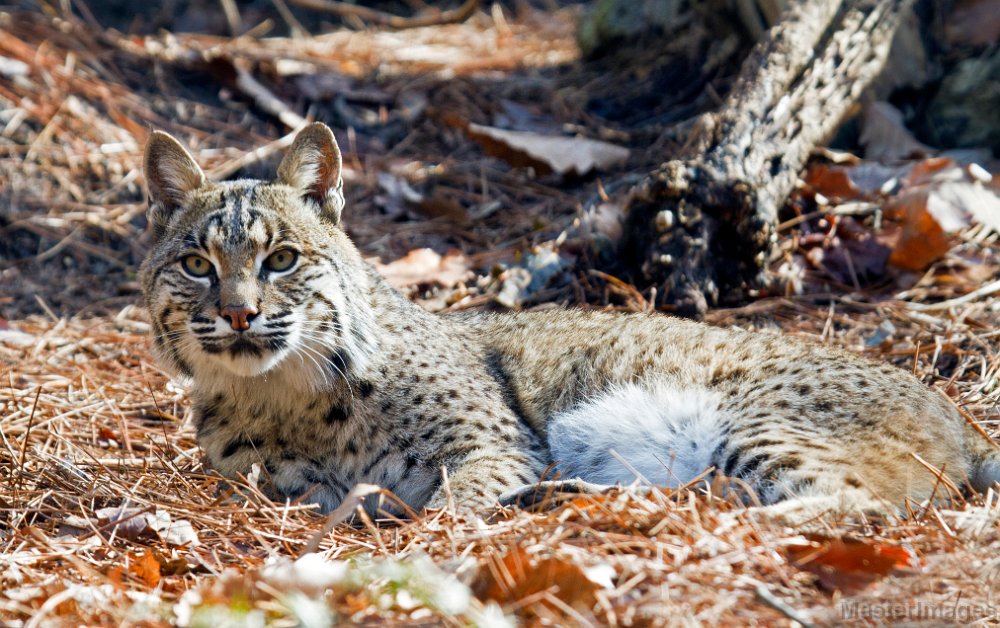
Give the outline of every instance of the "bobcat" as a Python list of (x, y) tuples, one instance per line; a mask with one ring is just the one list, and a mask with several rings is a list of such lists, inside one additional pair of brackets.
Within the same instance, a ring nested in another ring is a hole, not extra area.
[(446, 506), (450, 497), (462, 509), (484, 508), (536, 482), (551, 465), (563, 476), (605, 485), (642, 479), (652, 485), (679, 486), (708, 474), (739, 478), (766, 505), (793, 498), (837, 509), (879, 507), (902, 510), (907, 499), (928, 500), (940, 479), (919, 461), (946, 472), (958, 484), (982, 491), (1000, 479), (1000, 456), (995, 445), (972, 428), (946, 398), (902, 370), (843, 351), (791, 338), (719, 328), (662, 315), (561, 310), (530, 313), (431, 315), (396, 292), (365, 262), (342, 228), (341, 155), (331, 130), (318, 122), (303, 129), (281, 162), (274, 181), (209, 182), (187, 151), (172, 136), (154, 131), (146, 148), (144, 165), (155, 245), (140, 270), (156, 351), (167, 369), (190, 380), (197, 437), (217, 471), (235, 478), (259, 464), (270, 496), (335, 508), (354, 484), (365, 482), (388, 488), (413, 510)]

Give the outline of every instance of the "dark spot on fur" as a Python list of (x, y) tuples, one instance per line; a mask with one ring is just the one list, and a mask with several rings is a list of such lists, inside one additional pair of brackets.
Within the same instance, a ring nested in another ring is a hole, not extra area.
[(346, 376), (349, 370), (351, 362), (349, 357), (344, 350), (338, 348), (329, 358), (330, 363), (335, 375), (343, 377)]
[(763, 463), (767, 461), (769, 457), (765, 454), (756, 454), (744, 463), (740, 465), (736, 472), (738, 476), (742, 476), (744, 477), (752, 475)]
[(359, 391), (362, 397), (365, 398), (369, 397), (372, 393), (374, 389), (374, 385), (370, 381), (366, 380), (362, 380), (359, 384)]
[(331, 425), (345, 421), (350, 417), (350, 411), (346, 408), (335, 403), (328, 412), (325, 418), (326, 425)]
[(738, 450), (731, 453), (727, 458), (722, 469), (725, 476), (732, 476), (735, 469), (739, 461), (741, 451)]
[(231, 441), (223, 448), (222, 457), (227, 458), (232, 456), (243, 449), (254, 447), (254, 443), (249, 439), (240, 437)]

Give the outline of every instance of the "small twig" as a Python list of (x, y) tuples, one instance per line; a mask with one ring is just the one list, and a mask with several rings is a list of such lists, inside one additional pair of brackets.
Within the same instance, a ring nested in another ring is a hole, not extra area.
[(920, 456), (913, 452), (909, 452), (912, 457), (934, 475), (940, 483), (947, 487), (952, 494), (960, 499), (963, 503), (966, 501), (962, 496), (961, 490), (955, 484), (945, 473), (943, 468), (939, 469), (925, 460)]
[(243, 23), (237, 6), (234, 0), (220, 0), (221, 5), (231, 33), (234, 37), (239, 37), (243, 32)]
[(921, 312), (945, 310), (972, 302), (982, 297), (988, 296), (1000, 291), (1000, 280), (996, 280), (969, 293), (963, 296), (936, 303), (925, 304), (911, 303), (906, 304), (909, 309)]
[(349, 518), (368, 495), (379, 493), (383, 490), (379, 486), (368, 484), (356, 484), (349, 492), (338, 507), (328, 515), (325, 523), (322, 529), (311, 537), (299, 556), (318, 551), (320, 542), (333, 530), (335, 526)]
[(309, 36), (308, 30), (301, 24), (290, 10), (284, 0), (272, 0), (273, 4), (281, 17), (289, 27), (292, 38), (295, 39), (304, 38)]
[(24, 476), (24, 469), (26, 462), (26, 454), (30, 445), (29, 441), (40, 396), (42, 386), (39, 386), (33, 403), (23, 445), (21, 451), (19, 464), (18, 481), (20, 487)]
[(808, 221), (825, 216), (861, 216), (876, 213), (881, 210), (879, 206), (871, 203), (846, 203), (829, 209), (824, 209), (806, 213), (778, 224), (777, 229), (779, 232)]
[(226, 178), (243, 168), (266, 159), (291, 145), (298, 132), (298, 128), (275, 141), (270, 142), (251, 151), (243, 153), (238, 157), (223, 163), (209, 170), (207, 174), (210, 179), (218, 181)]
[(297, 130), (305, 126), (307, 120), (296, 113), (286, 104), (263, 85), (238, 61), (234, 60), (233, 66), (237, 72), (236, 87), (252, 99), (256, 105), (266, 112), (276, 117), (289, 128)]
[(289, 0), (292, 4), (305, 8), (330, 13), (343, 18), (356, 18), (378, 25), (396, 29), (404, 29), (462, 22), (473, 14), (479, 5), (479, 0), (467, 0), (458, 8), (409, 17), (403, 17), (380, 11), (366, 7), (333, 0)]
[(1000, 446), (982, 427), (977, 420), (973, 417), (963, 408), (956, 403), (951, 398), (946, 395), (946, 397), (954, 406), (963, 418), (975, 431), (995, 448), (995, 449), (1000, 450)]
[(756, 598), (768, 606), (776, 610), (792, 620), (799, 623), (805, 628), (812, 628), (814, 625), (811, 620), (779, 598), (770, 592), (763, 583), (748, 579), (754, 585)]

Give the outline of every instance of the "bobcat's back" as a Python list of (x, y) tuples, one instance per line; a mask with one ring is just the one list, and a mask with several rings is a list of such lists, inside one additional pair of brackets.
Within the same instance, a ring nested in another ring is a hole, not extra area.
[(683, 485), (708, 469), (749, 482), (765, 503), (796, 496), (863, 490), (900, 508), (906, 497), (926, 498), (939, 481), (924, 463), (946, 471), (958, 484), (969, 483), (982, 490), (998, 478), (996, 448), (970, 427), (949, 400), (899, 368), (841, 350), (794, 338), (713, 327), (667, 316), (558, 310), (514, 315), (471, 314), (460, 317), (486, 337), (488, 349), (512, 376), (511, 383), (522, 411), (547, 437), (553, 458), (564, 473), (600, 483), (631, 482), (638, 474), (657, 485)]

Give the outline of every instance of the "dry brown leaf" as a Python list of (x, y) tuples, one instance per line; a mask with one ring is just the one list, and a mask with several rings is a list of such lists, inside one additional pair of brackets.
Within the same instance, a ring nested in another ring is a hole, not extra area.
[(630, 151), (623, 147), (601, 141), (584, 138), (546, 135), (531, 132), (506, 130), (475, 124), (468, 124), (467, 133), (482, 145), (486, 153), (499, 157), (516, 167), (533, 167), (540, 176), (555, 173), (561, 176), (574, 175), (584, 175), (597, 170), (604, 170), (618, 166), (628, 159)]
[(900, 221), (902, 228), (890, 259), (892, 264), (905, 269), (917, 271), (925, 269), (949, 250), (951, 244), (948, 236), (977, 222), (1000, 232), (1000, 195), (977, 180), (971, 180), (966, 171), (949, 158), (936, 158), (922, 161), (913, 167), (906, 179), (904, 190), (889, 202), (885, 208), (887, 217)]
[(397, 288), (406, 288), (419, 285), (436, 284), (445, 287), (452, 287), (461, 282), (471, 279), (474, 275), (469, 268), (466, 258), (458, 253), (449, 253), (443, 256), (428, 248), (411, 250), (406, 256), (388, 264), (376, 264), (377, 268), (390, 284)]
[(466, 208), (443, 188), (435, 187), (416, 204), (420, 212), (426, 216), (433, 218), (442, 218), (458, 224), (466, 225), (470, 222)]
[(484, 601), (491, 600), (503, 605), (515, 604), (531, 596), (548, 591), (553, 596), (573, 608), (584, 610), (591, 609), (596, 602), (596, 594), (602, 587), (591, 579), (581, 567), (567, 560), (554, 557), (535, 560), (521, 547), (514, 549), (502, 558), (492, 557), (490, 568), (483, 570), (473, 588), (477, 597)]
[(883, 578), (896, 569), (910, 567), (916, 560), (909, 551), (902, 547), (864, 540), (812, 536), (809, 543), (791, 545), (784, 549), (792, 565), (817, 575), (819, 585), (830, 592), (838, 590), (845, 594), (852, 594)]

